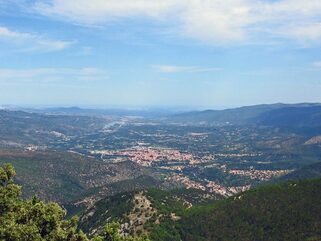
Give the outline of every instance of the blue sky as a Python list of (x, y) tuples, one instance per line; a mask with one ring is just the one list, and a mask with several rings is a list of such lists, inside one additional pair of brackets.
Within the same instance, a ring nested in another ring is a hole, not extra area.
[(171, 0), (76, 0), (0, 0), (0, 104), (33, 105), (124, 107), (154, 106), (165, 107), (216, 108), (264, 103), (287, 102), (321, 102), (321, 1), (315, 0)]

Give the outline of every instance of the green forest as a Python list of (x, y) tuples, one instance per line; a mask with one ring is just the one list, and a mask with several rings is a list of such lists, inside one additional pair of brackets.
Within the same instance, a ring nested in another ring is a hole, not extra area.
[[(21, 186), (14, 183), (15, 171), (12, 165), (7, 164), (0, 167), (0, 240), (62, 240), (78, 241), (85, 240), (100, 241), (107, 240), (111, 241), (184, 240), (188, 241), (201, 240), (274, 240), (301, 240), (314, 241), (321, 240), (321, 179), (305, 180), (263, 186), (234, 196), (227, 199), (198, 204), (188, 209), (170, 197), (179, 192), (158, 192), (154, 188), (146, 192), (155, 206), (164, 217), (175, 211), (181, 218), (176, 221), (165, 217), (158, 225), (151, 225), (148, 236), (139, 237), (123, 236), (119, 234), (120, 224), (114, 221), (109, 222), (105, 220), (104, 227), (97, 235), (90, 237), (78, 228), (79, 220), (76, 216), (66, 220), (66, 211), (55, 202), (44, 202), (35, 197), (27, 200), (21, 197)], [(170, 201), (170, 205), (161, 207), (164, 199)], [(125, 205), (118, 197), (117, 202), (121, 207)], [(121, 217), (121, 212), (115, 210), (117, 216)], [(123, 202), (127, 202), (126, 196), (122, 196)], [(103, 212), (103, 205), (99, 213)], [(187, 195), (184, 191), (182, 194)]]

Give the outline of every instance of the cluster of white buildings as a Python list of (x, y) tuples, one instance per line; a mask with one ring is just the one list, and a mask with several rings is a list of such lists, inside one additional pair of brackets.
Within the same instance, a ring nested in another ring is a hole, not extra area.
[(237, 170), (228, 170), (228, 173), (235, 175), (245, 176), (248, 177), (253, 180), (259, 180), (264, 181), (272, 179), (272, 178), (284, 175), (292, 171), (293, 170), (257, 170), (253, 169), (247, 170), (241, 170), (235, 169)]
[(181, 174), (173, 174), (165, 178), (166, 181), (179, 183), (183, 185), (185, 188), (190, 189), (190, 188), (203, 190), (204, 192), (206, 189), (206, 187), (200, 183), (194, 181), (188, 178), (188, 177)]

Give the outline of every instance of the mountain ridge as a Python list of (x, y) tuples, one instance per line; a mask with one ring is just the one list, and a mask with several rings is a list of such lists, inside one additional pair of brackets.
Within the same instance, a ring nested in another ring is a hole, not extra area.
[(196, 123), (219, 124), (223, 125), (230, 124), (264, 124), (263, 120), (268, 118), (266, 117), (275, 113), (278, 114), (283, 110), (288, 110), (285, 108), (298, 108), (302, 110), (315, 107), (317, 108), (321, 107), (321, 103), (307, 103), (289, 104), (277, 103), (275, 104), (265, 104), (249, 106), (245, 106), (237, 108), (226, 109), (222, 110), (212, 110), (198, 111), (188, 112), (171, 116), (168, 120), (175, 122)]

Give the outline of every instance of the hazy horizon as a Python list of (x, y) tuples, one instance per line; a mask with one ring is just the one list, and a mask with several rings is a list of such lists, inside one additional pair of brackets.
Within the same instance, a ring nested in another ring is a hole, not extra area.
[(23, 110), (32, 109), (36, 110), (55, 109), (63, 108), (68, 109), (75, 108), (93, 110), (128, 111), (134, 111), (157, 112), (182, 112), (195, 111), (218, 110), (233, 109), (237, 108), (253, 106), (263, 105), (286, 104), (284, 105), (301, 104), (321, 104), (321, 103), (317, 102), (296, 102), (290, 103), (274, 102), (272, 103), (255, 103), (246, 105), (224, 106), (133, 106), (101, 105), (53, 105), (55, 104), (49, 105), (12, 105), (8, 104), (2, 105), (0, 103), (0, 109), (9, 109), (7, 110), (14, 109)]

